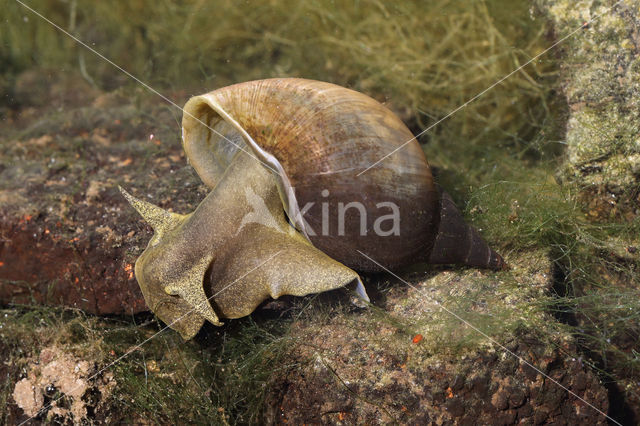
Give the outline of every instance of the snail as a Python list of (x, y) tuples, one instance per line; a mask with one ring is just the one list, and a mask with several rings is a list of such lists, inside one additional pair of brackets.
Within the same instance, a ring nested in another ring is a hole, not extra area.
[[(284, 78), (253, 81), (225, 87), (191, 99), (185, 104), (182, 125), (183, 146), (189, 161), (205, 184), (212, 189), (194, 212), (186, 215), (169, 212), (121, 191), (130, 203), (154, 229), (154, 235), (135, 265), (135, 274), (148, 306), (157, 316), (188, 340), (198, 332), (205, 320), (220, 326), (220, 318), (237, 318), (248, 315), (264, 300), (285, 295), (303, 295), (331, 290), (354, 282), (359, 296), (369, 301), (358, 273), (400, 268), (420, 263), (455, 263), (498, 270), (506, 264), (464, 220), (449, 195), (437, 188), (422, 148), (402, 121), (379, 102), (359, 92), (328, 83), (302, 79)], [(366, 172), (361, 173), (385, 155), (402, 147)]]

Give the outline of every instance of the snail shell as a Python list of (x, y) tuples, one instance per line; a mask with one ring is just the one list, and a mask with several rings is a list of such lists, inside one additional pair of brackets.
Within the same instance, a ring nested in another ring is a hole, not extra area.
[[(389, 269), (427, 260), (434, 244), (439, 218), (439, 196), (423, 151), (409, 130), (392, 112), (375, 100), (361, 93), (328, 83), (301, 79), (269, 79), (232, 85), (188, 100), (183, 119), (183, 145), (190, 162), (205, 183), (213, 188), (238, 149), (246, 149), (271, 168), (275, 173), (284, 207), (292, 221), (310, 240), (312, 244), (333, 258), (357, 270), (373, 271), (380, 268), (360, 254), (358, 249)], [(362, 175), (358, 174), (387, 154), (403, 145), (407, 145)], [(396, 221), (377, 222), (382, 216), (397, 214)], [(296, 220), (305, 207), (304, 222)]]

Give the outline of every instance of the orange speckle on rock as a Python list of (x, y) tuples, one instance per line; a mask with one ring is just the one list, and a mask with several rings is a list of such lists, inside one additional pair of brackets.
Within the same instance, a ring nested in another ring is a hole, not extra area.
[(412, 341), (415, 345), (416, 344), (423, 340), (423, 336), (421, 334), (417, 334), (413, 337)]
[[(22, 225), (30, 221), (31, 220), (33, 216), (28, 214), (27, 214), (23, 216), (22, 217), (18, 222), (18, 224)], [(24, 226), (23, 228), (20, 229), (24, 229)]]
[(339, 411), (338, 416), (339, 421), (343, 421), (345, 419), (346, 413), (344, 412), (340, 412)]
[(130, 264), (126, 264), (124, 268), (124, 269), (127, 274), (128, 279), (133, 279), (134, 275), (133, 269), (133, 265)]
[(74, 278), (74, 283), (77, 283), (75, 284), (79, 283), (79, 278), (77, 277)]
[(4, 262), (0, 261), (0, 267), (4, 266)]
[(451, 387), (448, 387), (446, 391), (446, 398), (451, 399), (449, 398), (453, 398), (453, 392)]
[(44, 233), (46, 235), (50, 234), (50, 230), (45, 228)]

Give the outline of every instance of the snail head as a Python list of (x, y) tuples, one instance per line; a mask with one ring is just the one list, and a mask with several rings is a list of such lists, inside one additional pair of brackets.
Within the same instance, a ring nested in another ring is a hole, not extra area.
[[(202, 279), (210, 261), (206, 256), (196, 259), (185, 259), (185, 253), (194, 253), (185, 249), (185, 243), (179, 230), (190, 216), (170, 212), (152, 204), (134, 197), (122, 188), (119, 189), (132, 206), (155, 231), (144, 252), (137, 260), (135, 266), (135, 274), (146, 302), (152, 311), (164, 322), (177, 331), (186, 339), (193, 337), (201, 327), (205, 319), (217, 325), (221, 324), (212, 308), (204, 291)], [(191, 266), (184, 268), (185, 263)]]

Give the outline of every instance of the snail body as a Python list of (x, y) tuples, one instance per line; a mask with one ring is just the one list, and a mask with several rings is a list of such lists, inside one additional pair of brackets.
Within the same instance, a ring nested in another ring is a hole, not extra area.
[[(354, 281), (363, 299), (367, 295), (356, 271), (395, 269), (418, 263), (456, 263), (498, 269), (504, 265), (500, 256), (488, 247), (474, 229), (466, 225), (449, 196), (437, 189), (422, 149), (404, 124), (384, 106), (366, 95), (333, 84), (301, 79), (271, 79), (236, 84), (190, 99), (185, 106), (182, 126), (184, 151), (200, 177), (213, 190), (191, 215), (176, 215), (125, 194), (132, 204), (152, 226), (156, 234), (136, 263), (136, 275), (148, 305), (158, 316), (187, 338), (194, 336), (205, 319), (219, 325), (218, 317), (234, 318), (250, 314), (264, 299), (285, 294), (302, 295), (337, 288)], [(396, 149), (395, 153), (365, 172), (369, 166)]]

